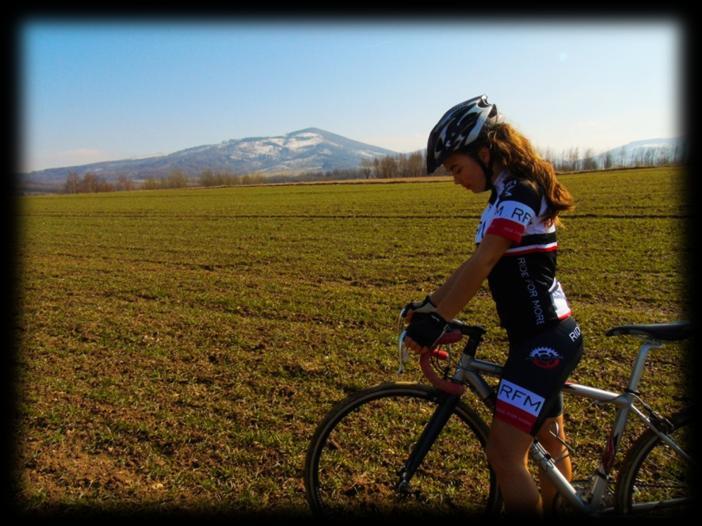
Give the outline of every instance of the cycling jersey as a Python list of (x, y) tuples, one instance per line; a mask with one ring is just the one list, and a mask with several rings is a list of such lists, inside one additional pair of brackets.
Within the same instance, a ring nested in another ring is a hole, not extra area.
[(478, 245), (486, 234), (496, 234), (514, 242), (494, 267), (487, 278), (502, 326), (507, 330), (511, 338), (519, 338), (534, 334), (570, 316), (571, 312), (561, 285), (555, 277), (557, 247), (555, 224), (546, 222), (543, 217), (547, 210), (548, 204), (542, 191), (526, 180), (514, 178), (505, 170), (495, 179), (489, 202), (483, 214), (474, 240)]

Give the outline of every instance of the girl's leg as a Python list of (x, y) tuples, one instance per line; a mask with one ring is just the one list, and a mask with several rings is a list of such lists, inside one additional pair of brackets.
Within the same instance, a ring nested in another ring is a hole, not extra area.
[(521, 515), (542, 516), (542, 502), (538, 488), (527, 467), (528, 452), (533, 440), (532, 436), (499, 419), (493, 419), (487, 446), (488, 461), (495, 472), (507, 513)]
[[(569, 481), (572, 480), (572, 464), (566, 447), (549, 432), (552, 431), (558, 435), (562, 441), (565, 441), (565, 436), (563, 424), (563, 415), (559, 415), (558, 417), (546, 419), (537, 436), (538, 440), (555, 460), (559, 459), (556, 464), (559, 470)], [(539, 475), (544, 512), (549, 513), (552, 509), (552, 505), (557, 492), (556, 488), (544, 473), (539, 466)]]

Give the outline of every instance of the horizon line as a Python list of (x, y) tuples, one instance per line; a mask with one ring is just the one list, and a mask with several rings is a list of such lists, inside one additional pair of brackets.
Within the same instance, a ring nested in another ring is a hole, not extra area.
[[(135, 161), (165, 157), (192, 149), (214, 146), (230, 142), (283, 137), (311, 130), (316, 130), (341, 137), (348, 140), (391, 152), (396, 155), (408, 155), (427, 150), (426, 147), (405, 151), (398, 151), (388, 148), (364, 142), (364, 141), (347, 137), (316, 126), (310, 126), (278, 135), (271, 135), (249, 136), (238, 138), (225, 139), (219, 142), (202, 144), (179, 149), (168, 153), (161, 153), (141, 155), (133, 157), (114, 158), (77, 164), (54, 166), (29, 170), (19, 170), (18, 175), (30, 175), (38, 172), (85, 167), (98, 164)], [(565, 154), (574, 150), (585, 152), (592, 150), (597, 151), (593, 155), (601, 155), (607, 152), (642, 142), (663, 141), (683, 141), (684, 135), (679, 136), (647, 138), (634, 140), (627, 143), (598, 151), (593, 148), (585, 146), (570, 146), (557, 149), (550, 146), (543, 146), (532, 143), (540, 154), (548, 152)], [(72, 151), (80, 150), (79, 148)]]

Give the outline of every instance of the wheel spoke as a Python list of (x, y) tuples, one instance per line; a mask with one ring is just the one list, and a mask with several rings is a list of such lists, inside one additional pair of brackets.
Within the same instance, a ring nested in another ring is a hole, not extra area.
[[(336, 512), (346, 517), (350, 513), (377, 513), (398, 514), (419, 512), (426, 513), (464, 513), (473, 514), (485, 511), (494, 503), (495, 484), (489, 468), (481, 440), (471, 427), (454, 413), (406, 488), (398, 487), (401, 480), (400, 474), (422, 430), (437, 406), (435, 401), (410, 389), (412, 396), (381, 396), (365, 401), (334, 425), (324, 442), (317, 449), (318, 467), (312, 493), (313, 503), (325, 512)], [(307, 458), (310, 465), (315, 462)]]
[[(689, 418), (683, 413), (675, 419), (675, 430), (669, 435), (674, 444), (674, 448), (652, 432), (648, 432), (642, 436), (633, 447), (628, 464), (623, 470), (622, 484), (623, 488), (622, 511), (653, 516), (663, 516), (682, 515), (690, 503), (692, 473), (695, 463), (690, 455), (692, 440)], [(683, 456), (680, 451), (687, 452)]]

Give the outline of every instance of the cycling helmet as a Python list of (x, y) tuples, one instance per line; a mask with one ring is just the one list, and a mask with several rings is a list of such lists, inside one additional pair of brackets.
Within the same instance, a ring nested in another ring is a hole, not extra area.
[(432, 130), (429, 136), (427, 147), (427, 173), (430, 174), (438, 168), (452, 153), (464, 149), (479, 138), (484, 130), (486, 124), (497, 122), (498, 114), (496, 105), (488, 103), (486, 95), (481, 95), (458, 104), (447, 111)]

